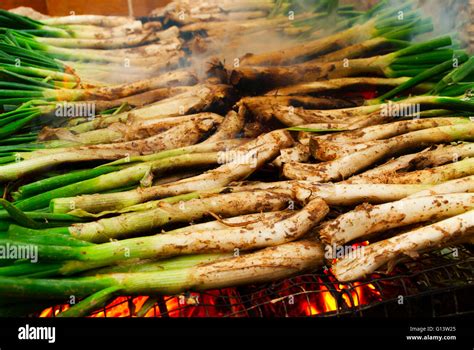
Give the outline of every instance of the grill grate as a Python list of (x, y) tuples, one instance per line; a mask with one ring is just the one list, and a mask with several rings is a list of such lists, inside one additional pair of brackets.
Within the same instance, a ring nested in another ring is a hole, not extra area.
[[(310, 316), (323, 317), (346, 316), (376, 316), (380, 317), (407, 316), (445, 317), (474, 314), (474, 303), (472, 299), (474, 288), (474, 256), (472, 246), (460, 246), (455, 248), (448, 248), (420, 256), (417, 260), (410, 260), (400, 264), (390, 273), (377, 273), (365, 281), (343, 284), (338, 284), (329, 270), (311, 273), (270, 284), (223, 289), (170, 297), (160, 296), (146, 315), (150, 317), (293, 317)], [(142, 307), (148, 297), (121, 297), (91, 316), (98, 317), (129, 317)], [(59, 311), (59, 307), (52, 311), (52, 316)]]

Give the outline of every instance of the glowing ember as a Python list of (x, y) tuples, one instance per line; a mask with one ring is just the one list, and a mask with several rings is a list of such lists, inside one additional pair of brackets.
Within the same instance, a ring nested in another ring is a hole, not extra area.
[(320, 291), (321, 291), (319, 295), (320, 302), (322, 305), (322, 309), (321, 307), (322, 312), (328, 312), (335, 311), (338, 309), (338, 305), (336, 300), (331, 294), (331, 293), (328, 288), (324, 285), (322, 280), (318, 278), (319, 282), (321, 283), (320, 287)]
[[(255, 286), (239, 288), (228, 288), (200, 293), (189, 293), (177, 296), (163, 296), (158, 303), (148, 297), (118, 297), (106, 307), (89, 317), (136, 317), (138, 312), (145, 317), (169, 317), (173, 318), (184, 317), (257, 317), (261, 316), (274, 317), (287, 317), (316, 316), (328, 313), (335, 313), (339, 310), (355, 308), (382, 300), (381, 294), (373, 284), (358, 282), (347, 284), (340, 284), (328, 270), (320, 277), (310, 275), (300, 276), (256, 291)], [(40, 313), (40, 317), (55, 317), (59, 312), (67, 309), (69, 305), (64, 305), (47, 309)], [(147, 307), (142, 310), (146, 302)]]
[(130, 317), (135, 311), (140, 309), (149, 297), (140, 297), (134, 298), (129, 304), (129, 298), (125, 297), (118, 297), (106, 308), (106, 312), (102, 311), (93, 314), (89, 317), (97, 318), (106, 317), (120, 318), (118, 317)]
[(308, 304), (306, 308), (307, 310), (306, 315), (309, 316), (314, 316), (321, 313), (319, 310), (317, 310), (316, 306), (311, 304)]

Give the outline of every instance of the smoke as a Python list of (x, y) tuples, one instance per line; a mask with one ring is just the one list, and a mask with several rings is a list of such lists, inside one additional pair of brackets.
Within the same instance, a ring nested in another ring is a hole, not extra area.
[[(449, 34), (455, 36), (464, 43), (468, 42), (466, 27), (470, 20), (469, 15), (469, 0), (418, 0), (414, 2), (414, 9), (419, 11), (423, 14), (423, 18), (431, 18), (433, 23), (434, 28), (433, 32), (427, 33), (416, 38), (417, 41), (426, 40), (430, 38)], [(390, 0), (389, 4), (393, 7), (399, 6), (407, 1), (402, 0)]]
[(455, 34), (464, 44), (468, 43), (468, 33), (466, 29), (470, 21), (469, 14), (469, 0), (420, 0), (419, 5), (420, 9), (426, 16), (430, 16), (433, 20), (434, 28), (434, 35), (440, 36), (438, 35)]
[[(223, 22), (219, 30), (214, 30), (209, 37), (196, 38), (190, 42), (191, 60), (200, 77), (205, 76), (207, 63), (212, 56), (218, 57), (227, 66), (238, 66), (241, 58), (248, 54), (256, 54), (275, 51), (294, 46), (302, 42), (297, 40), (298, 35), (288, 35), (291, 21), (306, 12), (308, 1), (293, 1), (294, 8), (286, 9), (287, 18), (272, 26), (253, 27), (249, 25), (249, 30), (243, 30), (244, 22), (252, 23), (260, 21), (248, 18), (240, 23)], [(423, 19), (432, 18), (434, 31), (419, 35), (413, 40), (422, 41), (438, 36), (450, 34), (462, 42), (464, 47), (469, 41), (468, 32), (464, 27), (469, 21), (468, 0), (414, 0), (413, 9), (421, 13)], [(350, 4), (361, 10), (367, 10), (379, 2), (370, 0), (364, 1), (346, 0), (339, 4)], [(406, 0), (389, 0), (389, 7), (395, 8), (407, 3)], [(298, 29), (293, 26), (292, 30)], [(289, 14), (293, 13), (293, 17)]]
[(245, 32), (237, 35), (230, 32), (218, 37), (198, 38), (194, 38), (191, 43), (191, 55), (190, 59), (191, 65), (196, 71), (199, 78), (204, 78), (207, 74), (210, 63), (214, 62), (217, 60), (228, 66), (238, 67), (242, 58), (250, 54), (257, 54), (279, 50), (297, 45), (298, 41), (293, 38), (289, 38), (285, 36), (278, 30), (274, 28)]
[[(186, 23), (181, 23), (181, 34), (189, 38), (184, 43), (184, 49), (189, 53), (187, 58), (168, 56), (169, 52), (156, 56), (157, 60), (167, 63), (160, 72), (164, 72), (178, 68), (193, 69), (201, 81), (207, 79), (210, 64), (217, 61), (224, 63), (228, 67), (238, 67), (242, 58), (249, 54), (256, 54), (275, 51), (301, 44), (297, 31), (299, 27), (291, 26), (292, 22), (306, 13), (309, 1), (294, 1), (291, 8), (287, 8), (283, 11), (284, 15), (277, 18), (268, 18), (265, 12), (258, 9), (263, 15), (259, 18), (255, 16), (256, 11), (243, 12), (237, 12), (240, 20), (226, 18), (226, 13), (221, 12), (215, 4), (211, 1), (209, 7), (203, 9), (209, 12), (210, 18), (219, 18), (219, 20), (203, 21), (190, 21)], [(462, 28), (469, 22), (468, 0), (419, 0), (414, 2), (417, 9), (423, 14), (423, 18), (433, 18), (434, 32), (419, 35), (415, 40), (420, 41), (442, 35), (458, 33), (459, 39), (465, 43), (469, 41), (468, 32)], [(146, 79), (160, 74), (141, 65), (136, 65), (131, 58), (131, 64), (126, 67), (115, 67), (106, 73), (91, 70), (92, 76), (88, 77), (92, 82), (95, 76), (110, 83), (119, 83)], [(352, 0), (341, 0), (340, 4), (351, 4), (362, 10), (366, 10), (378, 2), (369, 0), (363, 2)], [(182, 11), (180, 7), (173, 7), (168, 14), (173, 18), (180, 17)], [(186, 8), (186, 16), (190, 16), (194, 12), (203, 14), (192, 10), (196, 5), (189, 3)], [(389, 5), (394, 8), (406, 2), (406, 0), (390, 0)], [(182, 0), (175, 2), (179, 5)], [(161, 46), (161, 42), (155, 46)]]
[[(189, 53), (189, 60), (200, 78), (206, 77), (210, 63), (218, 61), (228, 66), (238, 67), (241, 59), (248, 54), (257, 54), (280, 50), (297, 45), (302, 42), (297, 39), (297, 35), (290, 35), (285, 31), (290, 28), (293, 21), (299, 18), (299, 14), (307, 13), (302, 10), (295, 10), (288, 8), (281, 11), (286, 14), (282, 16), (269, 17), (271, 7), (266, 3), (267, 8), (251, 8), (225, 14), (214, 8), (209, 11), (215, 19), (208, 22), (200, 21), (186, 25), (181, 28), (183, 36), (188, 37), (187, 46)], [(216, 7), (224, 7), (225, 1)]]

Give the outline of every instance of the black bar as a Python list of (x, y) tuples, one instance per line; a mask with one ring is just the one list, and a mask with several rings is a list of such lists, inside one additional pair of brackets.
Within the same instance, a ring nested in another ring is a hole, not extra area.
[[(447, 349), (472, 349), (474, 342), (472, 327), (474, 318), (458, 317), (442, 319), (396, 319), (340, 318), (291, 318), (269, 319), (245, 318), (239, 319), (205, 318), (170, 318), (162, 319), (154, 318), (92, 319), (88, 318), (76, 319), (0, 319), (0, 349), (4, 350), (25, 348), (41, 346), (47, 348), (64, 348), (69, 345), (89, 347), (96, 342), (119, 345), (129, 341), (136, 342), (136, 346), (151, 348), (147, 344), (155, 340), (160, 344), (159, 338), (173, 336), (179, 344), (183, 338), (206, 336), (229, 336), (237, 339), (243, 336), (265, 336), (274, 338), (283, 336), (302, 337), (309, 336), (313, 338), (315, 348), (319, 348), (324, 343), (333, 342), (335, 348), (352, 347), (358, 342), (362, 342), (364, 348), (383, 350), (383, 347), (416, 348), (425, 347)], [(51, 344), (46, 340), (18, 340), (19, 329), (26, 326), (33, 327), (55, 327), (55, 343)], [(407, 336), (438, 337), (455, 336), (457, 340), (407, 339)]]

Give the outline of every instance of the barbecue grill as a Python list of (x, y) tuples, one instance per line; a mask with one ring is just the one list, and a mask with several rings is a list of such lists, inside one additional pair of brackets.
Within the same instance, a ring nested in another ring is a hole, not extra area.
[[(348, 317), (361, 318), (381, 317), (389, 319), (399, 317), (411, 318), (418, 317), (440, 318), (453, 317), (470, 316), (474, 315), (474, 303), (472, 296), (474, 289), (474, 249), (471, 241), (468, 245), (464, 239), (462, 244), (422, 253), (418, 256), (411, 255), (404, 257), (402, 261), (395, 264), (389, 264), (362, 279), (347, 283), (339, 282), (332, 270), (329, 263), (335, 263), (335, 261), (326, 261), (328, 265), (313, 271), (307, 271), (303, 274), (296, 275), (290, 278), (263, 284), (256, 284), (202, 291), (197, 292), (192, 289), (183, 294), (173, 295), (155, 295), (151, 296), (145, 295), (124, 296), (118, 297), (113, 300), (106, 305), (90, 313), (87, 317), (96, 318), (114, 318), (118, 317), (127, 318), (137, 317), (158, 318), (233, 318), (277, 318), (300, 317), (329, 318), (344, 318)], [(232, 81), (232, 74), (227, 75), (228, 62), (225, 62), (221, 56), (218, 60), (205, 63), (213, 67), (212, 72), (205, 73), (215, 73), (215, 76), (211, 74), (206, 77), (205, 84), (211, 84), (216, 82), (219, 84), (228, 83), (235, 86), (229, 87), (215, 88), (215, 90), (209, 88), (209, 95), (214, 99), (202, 110), (206, 112), (219, 113), (225, 116), (233, 107), (235, 110), (235, 114), (240, 116), (242, 110), (243, 119), (253, 120), (251, 122), (245, 121), (246, 129), (241, 128), (236, 134), (239, 137), (245, 134), (245, 138), (251, 138), (265, 132), (265, 128), (272, 129), (272, 123), (279, 123), (277, 129), (284, 129), (295, 125), (287, 125), (281, 120), (271, 115), (266, 121), (264, 117), (259, 118), (258, 114), (263, 110), (248, 108), (251, 104), (252, 98), (279, 98), (278, 93), (278, 89), (287, 87), (285, 83), (281, 86), (275, 83), (275, 90), (271, 90), (271, 82), (267, 87), (264, 78), (261, 82), (257, 79), (258, 73), (255, 78), (250, 74), (250, 79), (241, 84)], [(356, 106), (355, 99), (371, 100), (381, 95), (390, 86), (370, 87), (364, 86), (355, 91), (350, 91), (353, 87), (343, 89), (339, 100), (332, 99), (333, 105), (328, 106), (328, 109), (344, 108), (349, 107)], [(287, 106), (292, 115), (296, 108), (303, 110), (306, 108), (308, 110), (314, 109), (325, 110), (322, 101), (329, 101), (324, 97), (333, 97), (330, 91), (327, 96), (323, 93), (317, 97), (310, 93), (305, 97), (294, 95), (289, 97), (282, 94), (282, 100), (287, 97), (288, 106), (283, 105), (281, 111), (286, 111)], [(249, 180), (248, 183), (239, 182), (238, 185), (247, 185), (251, 186), (253, 180), (257, 180), (265, 182), (271, 182), (280, 180), (284, 177), (279, 174), (284, 172), (282, 166), (278, 171), (273, 158), (271, 162), (265, 162), (266, 166), (259, 170), (257, 175), (253, 175), (248, 178), (246, 177), (236, 180)], [(460, 20), (468, 9), (467, 1), (449, 1), (449, 10), (459, 14), (459, 17), (454, 17), (450, 19), (453, 21), (459, 20), (464, 31), (473, 34), (474, 22), (474, 17), (472, 11), (474, 11), (474, 0), (469, 1), (471, 13), (470, 19), (471, 23)], [(193, 51), (193, 44), (199, 45), (192, 42), (193, 38), (197, 41), (201, 40), (205, 41), (205, 36), (201, 37), (201, 31), (183, 31), (181, 38), (185, 38), (182, 53), (180, 47), (180, 60), (184, 60), (184, 56), (188, 56), (190, 62), (197, 57), (191, 57), (195, 54), (200, 50)], [(69, 304), (56, 305), (40, 305), (45, 309), (39, 312), (35, 311), (31, 316), (43, 318), (54, 318), (71, 307)], [(76, 194), (69, 197), (68, 195), (63, 202), (60, 201), (63, 197), (53, 199), (57, 209), (61, 212), (59, 203), (66, 207), (65, 213), (70, 214), (69, 209), (76, 209), (74, 200), (70, 201)], [(337, 218), (342, 212), (346, 212), (345, 204), (333, 204), (328, 209), (328, 218)], [(165, 19), (160, 14), (156, 14), (156, 18), (153, 13), (149, 16), (136, 18), (144, 23), (151, 24), (160, 22)], [(122, 237), (120, 232), (113, 231), (117, 233), (117, 237), (112, 235), (110, 237), (106, 234), (98, 240), (90, 240), (84, 239), (84, 241), (95, 243), (106, 243), (108, 238), (115, 239), (129, 238), (129, 236)], [(206, 212), (202, 216), (197, 218), (198, 221), (204, 218), (209, 219), (212, 215), (220, 225), (225, 214), (221, 217), (211, 212)], [(321, 180), (314, 180), (314, 183), (336, 183), (347, 179), (343, 174), (341, 179), (337, 178), (329, 178)], [(174, 18), (165, 20), (161, 29), (167, 30), (174, 25), (181, 24)], [(321, 162), (319, 164), (330, 160), (322, 158), (318, 158), (312, 153), (310, 140), (305, 146), (308, 146), (308, 158), (312, 157)], [(28, 125), (35, 129), (41, 129), (45, 123), (41, 118), (32, 122)], [(181, 227), (183, 222), (174, 222), (170, 219), (172, 225), (168, 226), (162, 225), (166, 230)], [(109, 211), (104, 217), (108, 218), (122, 212), (118, 210), (122, 208), (111, 207), (110, 210), (117, 209), (116, 211)], [(199, 108), (196, 111), (191, 107), (183, 113), (179, 112), (180, 116), (187, 116), (188, 114), (202, 112)], [(308, 134), (315, 131), (300, 130), (294, 129), (292, 130), (294, 136), (299, 133), (298, 137), (304, 134)], [(69, 277), (67, 273), (58, 269), (58, 274), (51, 277), (60, 279)], [(111, 258), (110, 264), (98, 265), (98, 268), (111, 266), (117, 262), (119, 266), (124, 261), (116, 261)], [(228, 187), (219, 194), (233, 192), (232, 186), (236, 183), (230, 182)], [(373, 6), (376, 1), (367, 1), (362, 8), (366, 10)], [(74, 278), (83, 272), (87, 272), (87, 270), (74, 270), (70, 275)], [(334, 131), (347, 131), (343, 129), (328, 127), (327, 132), (329, 134)], [(76, 261), (78, 255), (74, 255), (70, 254), (65, 261)], [(460, 37), (465, 44), (467, 39), (472, 48), (473, 43), (472, 38)], [(90, 202), (85, 201), (81, 204), (96, 205), (92, 197), (88, 197)], [(90, 208), (86, 206), (78, 209), (79, 212), (87, 213)], [(254, 136), (252, 133), (253, 122), (259, 124)], [(242, 56), (243, 61), (255, 59), (252, 55)], [(22, 181), (14, 173), (9, 181)], [(117, 190), (129, 190), (127, 186), (118, 188), (111, 188), (110, 192)], [(86, 192), (77, 194), (78, 196), (96, 194), (94, 191)], [(197, 167), (205, 168), (210, 165), (205, 162), (202, 164), (198, 163)], [(259, 69), (259, 62), (257, 58), (254, 63), (255, 71)], [(263, 91), (258, 91), (260, 94), (267, 93), (263, 96), (253, 96), (259, 88)], [(99, 188), (97, 194), (101, 195), (108, 192)], [(116, 121), (116, 123), (110, 124), (112, 129), (123, 121)], [(174, 68), (180, 67), (182, 63), (176, 60)], [(120, 115), (122, 106), (112, 113)], [(291, 179), (304, 180), (299, 178), (285, 175), (287, 179)], [(98, 210), (92, 211), (88, 214), (98, 214), (102, 211)], [(235, 72), (242, 67), (234, 63)], [(446, 140), (438, 143), (445, 145), (452, 141)], [(202, 132), (207, 136), (211, 133), (210, 129)], [(187, 224), (194, 225), (193, 220), (185, 220)], [(374, 160), (374, 164), (380, 165), (382, 160)], [(170, 94), (170, 91), (160, 91), (163, 95)], [(436, 28), (443, 28), (442, 24), (436, 23)], [(280, 60), (276, 60), (274, 65), (278, 68)], [(321, 78), (330, 78), (330, 68), (326, 76)], [(412, 169), (406, 171), (418, 170), (416, 163)], [(297, 125), (317, 125), (308, 123), (300, 123)], [(367, 72), (368, 78), (372, 78), (372, 72)], [(425, 220), (423, 223), (431, 224), (432, 220)], [(291, 165), (294, 161), (281, 161)], [(136, 189), (138, 185), (133, 183), (131, 188)], [(115, 257), (118, 255), (118, 250), (112, 252)], [(357, 173), (360, 169), (348, 175), (349, 177)], [(367, 242), (354, 244), (369, 245), (368, 240)], [(140, 257), (136, 259), (150, 259), (150, 255), (144, 258)], [(142, 181), (151, 181), (154, 179), (147, 179), (144, 177)], [(152, 187), (152, 183), (144, 185), (144, 187)], [(133, 238), (136, 232), (128, 232)], [(388, 121), (381, 118), (380, 124)], [(144, 230), (144, 235), (153, 233)], [(150, 175), (152, 167), (150, 167), (150, 173), (146, 172), (146, 177)], [(298, 61), (293, 62), (289, 60), (292, 64), (298, 65)], [(86, 133), (94, 131), (86, 128)], [(248, 249), (248, 251), (255, 252), (259, 250)], [(449, 242), (456, 245), (458, 241), (453, 239), (454, 243)], [(426, 3), (426, 1), (419, 0), (421, 4)], [(189, 80), (195, 80), (194, 74)], [(206, 192), (203, 196), (212, 196)], [(284, 62), (285, 57), (278, 57)], [(421, 70), (428, 70), (425, 65)], [(451, 23), (449, 25), (457, 27), (462, 28)], [(151, 196), (150, 199), (155, 199), (160, 198)], [(139, 205), (144, 203), (138, 202), (133, 204)], [(54, 302), (64, 299), (56, 298)], [(336, 70), (338, 66), (335, 64), (333, 68)], [(265, 108), (266, 106), (264, 102), (260, 102)], [(40, 271), (40, 273), (48, 273), (48, 271)], [(123, 123), (128, 122), (128, 116)], [(201, 140), (201, 134), (196, 140)], [(35, 175), (33, 171), (28, 176)], [(174, 257), (172, 252), (168, 257)], [(214, 164), (214, 161), (209, 161), (210, 164)], [(112, 292), (110, 295), (119, 295)], [(88, 248), (84, 249), (86, 255)], [(223, 81), (225, 76), (228, 81)], [(234, 105), (237, 101), (241, 104)], [(391, 159), (387, 156), (384, 160)], [(72, 202), (74, 207), (69, 207)], [(97, 233), (102, 233), (99, 228)], [(81, 232), (78, 236), (82, 239)], [(232, 89), (232, 93), (226, 93)], [(305, 74), (308, 72), (301, 69)], [(363, 123), (361, 128), (366, 127)], [(381, 55), (385, 53), (382, 49)], [(452, 60), (450, 55), (448, 61)], [(97, 125), (101, 124), (99, 119)], [(71, 134), (75, 137), (77, 133)], [(134, 142), (137, 140), (129, 138)], [(121, 159), (115, 161), (120, 163)], [(71, 233), (65, 231), (60, 233)], [(182, 79), (187, 80), (188, 76)], [(413, 117), (412, 114), (406, 117)], [(92, 159), (91, 163), (97, 160)], [(304, 161), (299, 164), (306, 164)], [(110, 204), (105, 200), (106, 205)], [(79, 298), (76, 303), (82, 300)], [(272, 92), (276, 92), (274, 97)], [(347, 96), (347, 101), (343, 100)], [(352, 103), (349, 101), (353, 97)], [(270, 110), (274, 107), (270, 105)], [(455, 141), (465, 141), (456, 139)], [(453, 161), (453, 163), (457, 163), (457, 160)], [(31, 229), (36, 229), (36, 227), (31, 227)], [(286, 65), (281, 64), (282, 68)], [(438, 243), (442, 244), (441, 239)], [(260, 55), (257, 52), (255, 56)], [(311, 55), (305, 58), (311, 58)], [(198, 91), (204, 91), (204, 88)], [(414, 160), (420, 160), (415, 157)], [(169, 214), (163, 214), (163, 217)], [(434, 217), (437, 220), (441, 218)], [(399, 230), (394, 232), (398, 234)], [(299, 141), (303, 140), (302, 136)], [(30, 277), (27, 273), (25, 276)], [(210, 57), (206, 56), (206, 60)], [(446, 73), (445, 69), (442, 73)], [(419, 73), (414, 75), (417, 77)], [(298, 77), (294, 79), (298, 81)], [(389, 103), (393, 102), (389, 99)], [(304, 105), (307, 101), (308, 105)], [(172, 179), (169, 183), (173, 183)], [(302, 203), (298, 203), (303, 207)], [(232, 227), (230, 223), (228, 227)], [(348, 242), (352, 242), (349, 238)], [(46, 301), (51, 300), (46, 298)], [(129, 155), (125, 157), (128, 159)], [(35, 213), (39, 215), (42, 213)], [(234, 225), (237, 227), (238, 223)], [(103, 241), (99, 240), (105, 238)], [(6, 278), (11, 277), (7, 275)], [(272, 81), (273, 77), (269, 80)], [(446, 61), (440, 63), (446, 63)], [(393, 156), (387, 153), (391, 157)], [(324, 243), (330, 243), (326, 241)]]
[[(377, 273), (362, 281), (344, 284), (338, 283), (329, 270), (319, 270), (274, 283), (208, 291), (200, 293), (190, 292), (186, 294), (175, 296), (141, 297), (122, 297), (118, 298), (102, 309), (90, 315), (92, 317), (134, 317), (143, 307), (145, 303), (149, 303), (145, 317), (308, 317), (398, 317), (449, 317), (470, 315), (474, 314), (474, 303), (471, 297), (474, 290), (474, 253), (472, 247), (462, 245), (424, 254), (418, 259), (399, 264), (393, 271)], [(53, 317), (68, 306), (61, 305), (46, 309), (39, 315), (43, 317)]]

